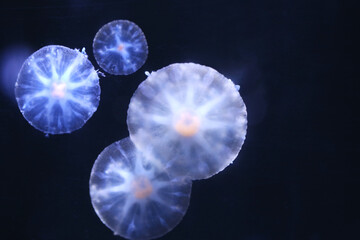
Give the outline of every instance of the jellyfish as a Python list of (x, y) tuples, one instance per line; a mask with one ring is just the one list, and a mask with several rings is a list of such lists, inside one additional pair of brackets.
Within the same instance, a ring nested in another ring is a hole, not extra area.
[(69, 133), (82, 127), (93, 114), (99, 105), (100, 93), (99, 78), (93, 66), (88, 59), (86, 55), (78, 51), (63, 46), (55, 45), (50, 45), (42, 48), (34, 53), (26, 59), (21, 68), (15, 85), (15, 94), (18, 105), (21, 112), (27, 121), (35, 128), (47, 134), (58, 134)]
[(245, 105), (234, 83), (212, 68), (194, 63), (176, 63), (151, 73), (139, 86), (132, 97), (128, 108), (127, 123), (131, 139), (138, 149), (158, 161), (170, 172), (174, 175), (188, 177), (193, 180), (208, 178), (221, 171), (236, 158), (244, 142), (247, 128), (247, 114)]
[(89, 183), (91, 200), (95, 211), (103, 223), (116, 234), (128, 239), (143, 240), (156, 238), (165, 234), (174, 228), (181, 220), (185, 214), (188, 208), (191, 190), (191, 181), (183, 178), (172, 178), (162, 167), (152, 163), (147, 157), (137, 150), (129, 138), (125, 138), (106, 147), (97, 158), (92, 169)]
[(142, 31), (135, 23), (125, 20), (115, 20), (103, 26), (97, 33), (93, 42), (93, 50), (95, 58), (100, 67), (110, 74), (117, 75), (128, 75), (137, 71), (146, 61), (148, 53), (148, 48), (146, 39)]

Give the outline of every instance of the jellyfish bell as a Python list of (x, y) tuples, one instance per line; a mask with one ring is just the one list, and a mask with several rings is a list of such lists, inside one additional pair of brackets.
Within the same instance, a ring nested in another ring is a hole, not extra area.
[(66, 47), (57, 45), (50, 45), (42, 48), (34, 53), (26, 59), (21, 68), (15, 86), (15, 95), (20, 111), (28, 122), (37, 129), (48, 134), (58, 134), (69, 133), (82, 127), (93, 114), (99, 105), (100, 93), (99, 78), (93, 66), (84, 54)]
[(100, 154), (94, 164), (92, 169), (89, 183), (91, 200), (95, 211), (103, 223), (117, 235), (130, 239), (141, 239), (143, 240), (156, 238), (165, 234), (174, 228), (181, 220), (185, 214), (188, 208), (191, 190), (191, 181), (183, 178), (173, 178), (166, 172), (155, 164), (144, 155), (137, 150), (129, 138), (125, 138), (106, 147)]
[(96, 61), (103, 70), (114, 75), (128, 75), (137, 71), (146, 61), (148, 53), (148, 48), (146, 39), (141, 29), (133, 22), (126, 20), (116, 20), (106, 24), (97, 32), (93, 42), (93, 50)]
[(131, 99), (128, 111), (127, 122), (131, 140), (143, 152), (160, 160), (170, 173), (180, 176), (186, 176), (192, 179), (202, 179), (207, 178), (221, 171), (236, 158), (245, 140), (247, 124), (247, 114), (245, 105), (234, 83), (212, 68), (194, 63), (176, 63), (151, 73), (145, 81), (141, 83)]

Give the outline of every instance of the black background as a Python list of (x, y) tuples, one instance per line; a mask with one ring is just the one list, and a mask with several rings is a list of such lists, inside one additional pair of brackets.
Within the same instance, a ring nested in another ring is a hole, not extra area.
[[(359, 41), (353, 34), (359, 31), (354, 15), (355, 5), (334, 0), (320, 1), (285, 1), (247, 0), (241, 1), (207, 0), (96, 1), (74, 0), (53, 0), (1, 3), (0, 15), (1, 23), (1, 78), (2, 86), (0, 98), (0, 239), (118, 239), (99, 220), (92, 208), (88, 191), (88, 181), (93, 162), (104, 148), (114, 142), (127, 136), (126, 113), (131, 96), (140, 82), (145, 79), (144, 71), (156, 70), (174, 62), (194, 62), (213, 67), (241, 86), (240, 92), (247, 106), (249, 123), (246, 141), (236, 161), (222, 172), (208, 180), (194, 182), (190, 206), (182, 222), (162, 239), (232, 239), (255, 240), (284, 239), (360, 239), (359, 157), (359, 138), (354, 136), (360, 122), (357, 117), (359, 86), (355, 68), (355, 47)], [(145, 33), (149, 47), (149, 55), (146, 63), (137, 73), (123, 77), (108, 76), (101, 79), (101, 100), (97, 111), (84, 127), (70, 134), (46, 137), (27, 123), (18, 109), (11, 87), (7, 89), (2, 85), (12, 86), (24, 57), (46, 45), (57, 44), (75, 48), (86, 47), (90, 59), (97, 69), (92, 52), (92, 40), (100, 26), (116, 19), (128, 19), (139, 25)], [(9, 69), (7, 62), (14, 58), (21, 62)]]

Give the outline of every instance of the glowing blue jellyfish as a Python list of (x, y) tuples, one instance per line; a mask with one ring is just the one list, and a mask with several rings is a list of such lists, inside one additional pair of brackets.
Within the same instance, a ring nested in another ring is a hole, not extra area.
[(105, 225), (111, 229), (115, 234), (130, 239), (140, 239), (142, 240), (151, 239), (162, 236), (174, 228), (182, 219), (188, 208), (191, 190), (191, 181), (182, 180), (177, 178), (171, 178), (162, 169), (148, 161), (135, 147), (128, 137), (112, 144), (103, 150), (95, 162), (91, 173), (90, 182), (90, 194), (93, 206), (97, 214)]
[(192, 63), (185, 63), (181, 64), (173, 64), (151, 73), (145, 81), (141, 83), (131, 99), (128, 111), (127, 122), (131, 140), (145, 155), (154, 157), (154, 161), (160, 161), (168, 171), (175, 175), (189, 177), (193, 179), (204, 179), (216, 174), (230, 164), (237, 156), (245, 139), (247, 124), (247, 114), (245, 105), (234, 83), (212, 68)]
[(97, 33), (94, 39), (93, 46), (93, 50), (95, 58), (100, 67), (110, 74), (117, 75), (128, 75), (138, 70), (146, 61), (148, 53), (147, 41), (142, 31), (135, 23), (125, 20), (115, 20), (103, 26)]
[(21, 112), (27, 121), (38, 130), (51, 134), (56, 134), (69, 133), (82, 127), (97, 109), (100, 97), (100, 92), (99, 79), (97, 73), (85, 54), (79, 52), (63, 46), (51, 45), (42, 48), (31, 55), (24, 63), (19, 73), (17, 81), (15, 85), (15, 95)]

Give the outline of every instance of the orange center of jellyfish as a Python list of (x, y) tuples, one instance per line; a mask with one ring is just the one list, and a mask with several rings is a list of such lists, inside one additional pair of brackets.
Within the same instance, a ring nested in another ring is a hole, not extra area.
[(176, 121), (175, 122), (174, 127), (176, 131), (177, 132), (181, 135), (185, 137), (190, 137), (194, 135), (198, 132), (200, 124), (200, 121), (198, 117), (188, 112), (185, 112), (180, 115), (178, 120)]
[(64, 83), (53, 83), (52, 88), (51, 96), (52, 95), (54, 97), (59, 98), (63, 98), (65, 94), (65, 92), (66, 84)]
[(121, 51), (124, 49), (124, 45), (122, 44), (121, 43), (118, 47), (118, 50)]
[(147, 197), (152, 193), (153, 189), (153, 188), (150, 181), (149, 182), (148, 178), (141, 176), (142, 177), (137, 177), (132, 183), (132, 185), (135, 197), (138, 199), (142, 199)]

